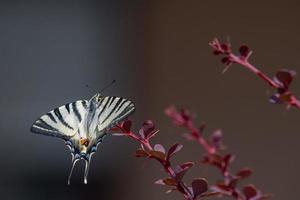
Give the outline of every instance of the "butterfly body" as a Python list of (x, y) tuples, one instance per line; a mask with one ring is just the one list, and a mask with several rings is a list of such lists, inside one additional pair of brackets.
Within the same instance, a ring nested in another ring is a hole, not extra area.
[(31, 128), (32, 132), (60, 138), (65, 140), (66, 144), (70, 149), (72, 156), (72, 166), (68, 181), (69, 185), (73, 169), (77, 161), (81, 159), (84, 159), (86, 163), (84, 178), (84, 183), (87, 183), (87, 177), (89, 165), (92, 154), (96, 152), (98, 143), (101, 143), (105, 136), (113, 126), (120, 122), (133, 112), (135, 108), (131, 101), (118, 97), (104, 97), (97, 93), (89, 100), (79, 100), (65, 105), (55, 109), (42, 116), (37, 120), (34, 123)]

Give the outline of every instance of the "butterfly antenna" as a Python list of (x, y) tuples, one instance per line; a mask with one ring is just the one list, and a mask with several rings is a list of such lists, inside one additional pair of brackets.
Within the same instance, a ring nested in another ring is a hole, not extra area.
[(106, 89), (112, 85), (116, 82), (116, 80), (112, 80), (112, 82), (111, 82), (105, 86), (105, 87), (101, 89), (99, 93), (101, 93)]
[(85, 160), (85, 165), (86, 163), (85, 167), (84, 178), (84, 184), (87, 184), (87, 179), (89, 170), (90, 162), (90, 158), (87, 160)]
[(94, 88), (87, 84), (85, 86), (90, 89), (94, 91), (96, 94), (97, 92)]
[(70, 185), (70, 181), (72, 176), (73, 170), (76, 163), (79, 159), (74, 159), (72, 162), (72, 166), (69, 174), (68, 181), (68, 185)]

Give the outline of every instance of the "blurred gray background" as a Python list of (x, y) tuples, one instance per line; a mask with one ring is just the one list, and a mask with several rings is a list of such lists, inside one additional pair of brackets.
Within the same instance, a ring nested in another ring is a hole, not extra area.
[[(217, 58), (212, 55), (208, 42), (216, 36), (225, 39), (229, 36), (235, 48), (244, 43), (248, 44), (254, 51), (251, 61), (271, 77), (279, 68), (290, 68), (299, 72), (300, 32), (299, 24), (300, 14), (300, 3), (296, 1), (238, 1), (234, 0), (220, 1), (144, 1), (138, 0), (124, 1), (17, 1), (0, 1), (0, 57), (1, 117), (0, 124), (1, 138), (0, 185), (1, 199), (80, 199), (84, 198), (105, 199), (182, 199), (178, 193), (164, 195), (165, 188), (152, 184), (156, 180), (165, 176), (159, 165), (153, 161), (134, 158), (134, 152), (138, 145), (126, 138), (107, 137), (92, 160), (88, 185), (83, 184), (83, 162), (77, 166), (73, 175), (71, 187), (66, 186), (71, 156), (63, 141), (55, 138), (32, 134), (29, 130), (33, 121), (41, 115), (58, 106), (79, 99), (88, 99), (93, 95), (93, 91), (85, 87), (86, 83), (98, 90), (113, 79), (117, 79), (117, 84), (105, 91), (105, 95), (115, 95), (125, 97), (135, 102), (137, 109), (132, 119), (136, 130), (145, 119), (153, 119), (161, 132), (153, 141), (169, 146), (176, 142), (184, 143), (184, 148), (175, 159), (175, 163), (192, 160), (199, 161), (203, 152), (197, 144), (185, 141), (179, 135), (183, 130), (174, 128), (163, 113), (165, 107), (172, 104), (188, 108), (197, 113), (197, 120), (206, 122), (208, 126), (207, 134), (216, 128), (222, 128), (225, 135), (225, 142), (229, 152), (233, 152), (237, 157), (232, 170), (245, 166), (251, 167), (254, 171), (253, 177), (244, 182), (254, 183), (265, 192), (274, 193), (274, 199), (297, 199), (300, 160), (299, 153), (299, 110), (293, 109), (286, 111), (284, 107), (270, 104), (267, 99), (273, 92), (267, 85), (245, 69), (239, 66), (233, 66), (225, 75), (221, 74), (223, 67)], [(197, 163), (186, 177), (188, 183), (192, 177), (206, 177), (211, 184), (219, 177), (217, 171)], [(299, 80), (295, 79), (291, 90), (300, 95)]]

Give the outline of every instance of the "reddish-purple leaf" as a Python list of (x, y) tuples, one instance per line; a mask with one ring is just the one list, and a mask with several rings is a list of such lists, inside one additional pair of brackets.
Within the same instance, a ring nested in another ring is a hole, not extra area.
[(229, 50), (229, 44), (224, 43), (220, 45), (222, 50), (226, 52), (230, 51)]
[(209, 197), (219, 195), (221, 194), (218, 192), (207, 192), (202, 194), (201, 193), (200, 197)]
[(257, 190), (254, 185), (246, 185), (248, 186), (244, 186), (243, 191), (243, 192), (245, 195), (247, 200), (248, 200), (254, 197), (258, 194)]
[(283, 103), (281, 99), (280, 98), (280, 94), (277, 93), (273, 95), (269, 98), (269, 102), (271, 103), (278, 104), (282, 104)]
[(140, 134), (142, 138), (148, 138), (148, 137), (155, 129), (154, 123), (150, 120), (148, 120), (144, 122), (141, 129), (139, 130), (139, 134)]
[(221, 129), (216, 129), (218, 130), (215, 130), (212, 134), (210, 138), (210, 140), (213, 146), (218, 149), (221, 149), (223, 145), (222, 144), (222, 138), (223, 134)]
[(177, 144), (172, 145), (168, 151), (167, 156), (167, 160), (172, 157), (172, 156), (183, 148), (183, 145), (181, 144), (175, 143)]
[(284, 88), (287, 89), (292, 81), (296, 73), (295, 72), (295, 71), (283, 69), (277, 72), (275, 77), (275, 81), (280, 81), (278, 82), (282, 83)]
[(206, 180), (202, 178), (197, 178), (199, 179), (194, 179), (192, 182), (192, 186), (194, 197), (196, 197), (200, 195), (208, 190), (208, 184)]
[(162, 185), (166, 185), (163, 180), (164, 179), (160, 179), (156, 181), (155, 180), (155, 184)]
[(177, 181), (171, 178), (167, 178), (163, 179), (163, 181), (166, 185), (171, 186), (177, 186)]
[(290, 103), (291, 99), (292, 96), (290, 92), (286, 91), (288, 92), (281, 93), (277, 93), (273, 95), (269, 98), (269, 101), (272, 103), (282, 104), (283, 103)]
[(186, 121), (190, 121), (191, 119), (190, 112), (186, 109), (181, 109), (180, 112), (182, 118)]
[(172, 120), (175, 125), (181, 126), (185, 124), (189, 120), (190, 120), (189, 112), (186, 110), (184, 110), (184, 109), (179, 112), (179, 110), (178, 112), (174, 106), (172, 106), (168, 107), (165, 111), (165, 114), (172, 119)]
[(227, 57), (222, 58), (221, 61), (223, 64), (227, 65), (231, 64), (231, 62), (229, 58), (230, 57), (225, 56)]
[(250, 176), (252, 174), (252, 170), (249, 168), (242, 168), (244, 169), (240, 169), (236, 174), (236, 176), (237, 176), (243, 179)]
[(189, 169), (190, 169), (191, 165), (187, 164), (188, 165), (183, 165), (183, 167), (180, 165), (176, 166), (176, 168), (174, 170), (175, 174), (175, 178), (177, 181), (181, 181), (184, 176)]
[(187, 162), (180, 164), (180, 167), (183, 169), (187, 169), (191, 168), (194, 164), (194, 162)]
[(240, 177), (235, 177), (231, 178), (231, 179), (228, 184), (228, 186), (232, 188), (236, 187), (238, 182), (240, 179)]
[(225, 183), (217, 183), (219, 184), (210, 187), (213, 191), (221, 193), (227, 195), (231, 195), (233, 190), (232, 187), (229, 186), (224, 184)]
[(175, 187), (171, 189), (166, 191), (166, 194), (168, 194), (174, 191), (177, 191), (177, 188)]
[(154, 146), (154, 150), (157, 151), (164, 153), (165, 153), (165, 149), (161, 144), (157, 144)]
[(222, 52), (218, 50), (214, 50), (213, 53), (214, 55), (218, 55), (222, 53)]
[(148, 151), (148, 152), (151, 158), (152, 157), (156, 159), (161, 162), (164, 162), (166, 157), (165, 153), (159, 151), (152, 150)]
[(130, 132), (132, 123), (131, 120), (128, 120), (124, 121), (122, 125), (123, 129), (127, 132)]
[(209, 164), (219, 166), (217, 167), (221, 167), (223, 162), (223, 160), (222, 156), (221, 156), (217, 154), (212, 154), (204, 156), (203, 160), (201, 162), (205, 164)]
[(174, 106), (170, 106), (165, 109), (165, 114), (170, 117), (171, 117), (177, 112), (175, 107)]
[(136, 157), (148, 157), (149, 155), (150, 154), (146, 151), (142, 149), (138, 149), (135, 154)]
[(240, 46), (239, 51), (241, 56), (246, 57), (249, 55), (250, 51), (249, 47), (245, 45), (241, 45), (243, 46)]
[(226, 154), (223, 158), (223, 162), (224, 161), (226, 166), (231, 162), (233, 161), (234, 157), (234, 156), (230, 154)]

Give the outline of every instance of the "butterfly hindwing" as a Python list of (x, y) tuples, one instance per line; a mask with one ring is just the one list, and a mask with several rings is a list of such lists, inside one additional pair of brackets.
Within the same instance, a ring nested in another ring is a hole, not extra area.
[(55, 109), (42, 116), (34, 122), (30, 130), (35, 133), (41, 134), (67, 139), (75, 135), (79, 125), (85, 114), (88, 102), (87, 100), (81, 100), (61, 106)]

